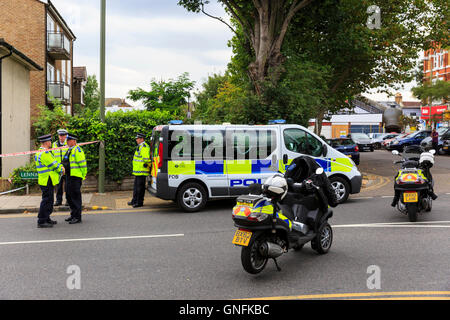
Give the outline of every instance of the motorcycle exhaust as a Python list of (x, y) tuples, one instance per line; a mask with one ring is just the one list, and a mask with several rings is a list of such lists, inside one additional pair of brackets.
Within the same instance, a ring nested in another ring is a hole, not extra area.
[(268, 242), (264, 242), (260, 247), (260, 252), (263, 257), (269, 258), (273, 258), (273, 259), (277, 258), (283, 254), (284, 252), (283, 248), (280, 246), (274, 243)]

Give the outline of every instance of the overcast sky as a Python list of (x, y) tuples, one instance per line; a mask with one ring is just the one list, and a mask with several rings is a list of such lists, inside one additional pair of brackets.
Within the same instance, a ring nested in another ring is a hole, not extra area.
[[(225, 71), (232, 54), (226, 43), (231, 39), (232, 33), (224, 24), (200, 14), (192, 13), (177, 5), (178, 0), (107, 0), (106, 80), (106, 97), (125, 98), (129, 90), (141, 87), (148, 90), (152, 78), (167, 80), (176, 78), (184, 72), (188, 72), (199, 88), (209, 75)], [(77, 37), (74, 47), (74, 66), (86, 66), (89, 75), (99, 75), (100, 4), (100, 0), (51, 0)], [(213, 0), (207, 7), (209, 12), (218, 16), (226, 17), (223, 8)], [(374, 94), (368, 96), (376, 100), (389, 100), (385, 95)], [(409, 90), (402, 91), (405, 100), (412, 100)]]

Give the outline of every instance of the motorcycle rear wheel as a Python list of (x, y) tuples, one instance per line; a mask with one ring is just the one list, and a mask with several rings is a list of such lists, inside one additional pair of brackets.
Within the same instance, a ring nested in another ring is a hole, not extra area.
[(241, 260), (244, 270), (251, 274), (257, 274), (263, 271), (267, 263), (268, 259), (267, 257), (263, 257), (260, 252), (259, 248), (260, 248), (261, 244), (264, 240), (264, 236), (261, 236), (250, 242), (249, 246), (245, 247), (242, 247), (241, 256)]
[(418, 205), (416, 204), (407, 204), (406, 207), (407, 212), (408, 216), (410, 222), (415, 222), (417, 221), (418, 211)]

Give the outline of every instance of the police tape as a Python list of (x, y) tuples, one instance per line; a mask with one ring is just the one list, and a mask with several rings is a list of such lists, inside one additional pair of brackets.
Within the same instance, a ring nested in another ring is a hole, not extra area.
[[(67, 149), (70, 147), (66, 146), (61, 147), (48, 149), (43, 149), (31, 151), (21, 152), (12, 153), (8, 154), (0, 154), (0, 158), (3, 158), (17, 156), (21, 156), (34, 154), (42, 152), (58, 150), (63, 149)], [(76, 144), (79, 146), (89, 145), (92, 144), (99, 143), (102, 141), (91, 141), (93, 142), (88, 142)]]

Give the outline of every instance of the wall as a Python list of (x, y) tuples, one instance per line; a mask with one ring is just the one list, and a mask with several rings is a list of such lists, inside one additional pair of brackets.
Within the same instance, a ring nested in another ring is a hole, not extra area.
[[(6, 42), (10, 44), (27, 56), (41, 67), (46, 68), (46, 13), (45, 4), (35, 0), (0, 0), (0, 38), (4, 38)], [(30, 102), (26, 105), (31, 106), (31, 116), (37, 116), (39, 110), (36, 106), (39, 104), (43, 106), (46, 102), (46, 83), (45, 79), (46, 75), (45, 71), (43, 72), (34, 72), (30, 74), (31, 90), (31, 95)]]
[[(20, 63), (10, 57), (3, 60), (2, 65), (2, 129), (2, 153), (9, 153), (20, 152), (30, 150), (30, 71)], [(14, 169), (27, 163), (30, 158), (26, 156), (2, 158), (2, 169), (1, 176), (7, 178)]]

